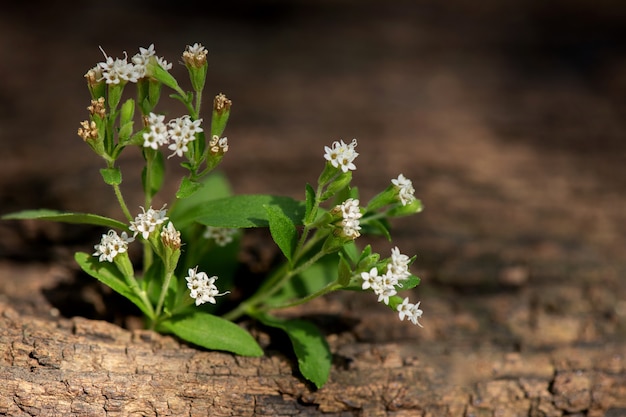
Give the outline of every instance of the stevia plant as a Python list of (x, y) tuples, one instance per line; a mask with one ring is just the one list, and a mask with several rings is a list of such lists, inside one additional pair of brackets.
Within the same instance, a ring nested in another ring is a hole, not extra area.
[[(142, 48), (133, 57), (113, 58), (108, 56), (85, 74), (90, 95), (89, 118), (81, 123), (77, 133), (91, 149), (104, 160), (101, 177), (112, 189), (125, 219), (119, 220), (95, 214), (34, 210), (5, 215), (3, 219), (35, 219), (96, 225), (109, 228), (91, 253), (79, 252), (74, 255), (82, 270), (130, 300), (144, 314), (146, 327), (159, 332), (172, 334), (201, 347), (250, 356), (263, 355), (262, 350), (254, 338), (235, 322), (244, 316), (285, 332), (291, 340), (302, 375), (319, 387), (327, 381), (332, 356), (324, 337), (312, 323), (299, 319), (285, 319), (276, 314), (281, 309), (298, 305), (337, 290), (369, 291), (404, 319), (418, 325), (422, 312), (420, 305), (398, 295), (399, 291), (412, 289), (421, 281), (408, 270), (414, 260), (394, 246), (389, 257), (383, 257), (367, 245), (361, 250), (355, 241), (362, 234), (381, 234), (391, 240), (389, 219), (421, 212), (421, 202), (415, 198), (412, 182), (401, 174), (390, 182), (389, 186), (365, 204), (360, 203), (358, 189), (351, 184), (357, 153), (357, 141), (335, 141), (324, 149), (322, 170), (315, 185), (306, 184), (303, 201), (272, 195), (233, 195), (224, 176), (214, 171), (231, 146), (224, 133), (232, 103), (223, 93), (214, 98), (209, 121), (203, 118), (203, 94), (207, 72), (207, 50), (199, 43), (186, 47), (181, 59), (189, 75), (191, 91), (184, 91), (169, 71), (173, 65), (155, 54), (154, 46)], [(233, 298), (238, 245), (244, 229), (266, 227), (283, 255), (283, 263), (268, 273), (251, 296), (240, 301)], [(142, 172), (144, 205), (132, 211), (126, 204), (121, 188), (122, 174), (116, 162), (128, 147), (140, 148), (145, 163)], [(160, 208), (153, 208), (153, 199), (164, 183), (166, 159), (182, 159), (181, 166), (187, 170), (171, 203)], [(182, 103), (185, 114), (168, 120), (159, 110), (163, 87), (172, 92), (168, 97)], [(142, 259), (130, 259), (129, 245), (142, 245)], [(224, 310), (225, 299), (233, 297), (232, 308)], [(135, 92), (126, 88), (133, 84)]]

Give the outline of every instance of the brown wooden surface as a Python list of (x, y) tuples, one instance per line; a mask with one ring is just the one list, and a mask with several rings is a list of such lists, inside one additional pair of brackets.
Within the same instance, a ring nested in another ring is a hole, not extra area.
[[(424, 308), (423, 329), (401, 322), (369, 294), (335, 294), (288, 313), (313, 320), (327, 335), (335, 360), (327, 386), (317, 391), (301, 379), (284, 342), (247, 322), (266, 350), (266, 357), (253, 359), (197, 349), (143, 330), (129, 307), (79, 272), (72, 258), (74, 250), (90, 251), (101, 230), (33, 222), (0, 222), (0, 415), (23, 416), (211, 415), (450, 416), (626, 416), (626, 176), (625, 51), (622, 43), (626, 10), (620, 2), (526, 1), (476, 3), (459, 1), (443, 5), (399, 1), (384, 7), (378, 2), (239, 3), (206, 9), (191, 1), (188, 9), (162, 8), (160, 1), (143, 7), (112, 1), (105, 8), (85, 3), (62, 12), (45, 2), (8, 7), (0, 16), (0, 209), (4, 212), (43, 207), (121, 217), (109, 189), (100, 183), (99, 162), (74, 133), (89, 101), (82, 74), (101, 59), (98, 44), (114, 57), (154, 42), (158, 53), (174, 63), (186, 43), (201, 42), (210, 49), (209, 96), (223, 91), (235, 102), (228, 130), (230, 149), (222, 167), (237, 192), (302, 196), (305, 182), (314, 182), (322, 167), (323, 146), (339, 139), (359, 139), (356, 182), (366, 200), (401, 172), (412, 180), (426, 210), (418, 216), (395, 223), (394, 236), (403, 253), (419, 255), (412, 269), (424, 283), (410, 294)], [(141, 205), (138, 152), (123, 156), (124, 189), (131, 207)], [(254, 239), (243, 260), (262, 269), (275, 250)], [(390, 244), (374, 238), (374, 249), (386, 255)], [(163, 200), (177, 187), (176, 175), (167, 181)], [(177, 116), (182, 110), (173, 105), (166, 110)]]

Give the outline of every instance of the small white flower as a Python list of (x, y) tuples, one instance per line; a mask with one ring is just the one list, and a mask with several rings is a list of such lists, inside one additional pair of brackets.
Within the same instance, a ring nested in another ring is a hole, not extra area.
[(378, 302), (383, 302), (387, 305), (389, 302), (389, 297), (397, 294), (396, 290), (395, 285), (397, 285), (397, 281), (394, 276), (387, 272), (379, 277), (372, 288), (373, 292), (378, 296)]
[(361, 276), (363, 280), (362, 287), (363, 290), (369, 289), (373, 289), (379, 286), (381, 278), (378, 274), (378, 271), (376, 267), (372, 267), (369, 272), (361, 272)]
[(355, 150), (357, 143), (356, 139), (352, 139), (354, 140), (349, 144), (344, 143), (343, 140), (334, 142), (330, 147), (325, 146), (325, 153), (324, 158), (331, 163), (332, 167), (339, 168), (345, 173), (349, 170), (355, 170), (356, 166), (353, 162), (358, 155), (358, 154)]
[(195, 299), (196, 307), (207, 302), (214, 304), (216, 303), (215, 296), (222, 296), (229, 293), (228, 291), (224, 293), (220, 293), (215, 284), (215, 281), (219, 278), (216, 276), (209, 277), (205, 272), (197, 272), (197, 266), (193, 268), (188, 269), (188, 275), (186, 278), (188, 287), (190, 291), (190, 296)]
[(147, 125), (149, 128), (148, 132), (143, 133), (144, 144), (142, 145), (145, 147), (150, 147), (156, 150), (158, 147), (168, 143), (168, 133), (167, 126), (164, 122), (165, 116), (152, 113), (150, 113), (146, 121)]
[(360, 232), (361, 228), (359, 220), (362, 216), (359, 206), (359, 200), (357, 199), (349, 198), (332, 210), (336, 214), (341, 214), (342, 220), (338, 223), (342, 228), (341, 235), (351, 239), (355, 239), (360, 236)]
[(141, 207), (142, 211), (130, 225), (129, 229), (134, 232), (134, 236), (141, 234), (143, 238), (147, 240), (150, 234), (155, 230), (157, 226), (165, 222), (168, 218), (166, 215), (166, 211), (164, 207), (159, 210), (154, 210), (151, 206), (147, 212)]
[(105, 56), (106, 61), (98, 64), (98, 65), (102, 71), (102, 76), (105, 80), (107, 84), (119, 84), (122, 82), (131, 82), (136, 83), (141, 76), (140, 71), (133, 64), (128, 62), (126, 57), (123, 59), (109, 57), (102, 51)]
[(218, 246), (223, 247), (232, 242), (234, 236), (237, 232), (237, 228), (227, 228), (207, 226), (203, 234), (203, 238), (214, 240)]
[(415, 304), (409, 302), (409, 298), (407, 296), (400, 305), (396, 308), (398, 312), (400, 320), (403, 321), (405, 317), (409, 320), (414, 324), (423, 327), (419, 322), (419, 318), (421, 318), (423, 311), (419, 309), (420, 301)]
[(126, 232), (122, 232), (121, 236), (117, 234), (114, 230), (109, 230), (107, 234), (103, 234), (100, 243), (94, 246), (96, 250), (93, 254), (93, 256), (98, 256), (100, 262), (104, 261), (113, 262), (113, 260), (117, 255), (117, 254), (126, 252), (128, 247), (128, 243), (134, 241), (134, 238), (129, 238)]
[(417, 302), (410, 310), (410, 314), (408, 317), (413, 324), (418, 325), (421, 327), (424, 327), (419, 322), (419, 318), (421, 318), (423, 313), (423, 311), (419, 308), (420, 302)]
[[(146, 76), (146, 67), (151, 57), (156, 55), (153, 43), (147, 48), (140, 47), (139, 52), (132, 57), (131, 60), (135, 66), (135, 71), (139, 74), (139, 78), (142, 78)], [(172, 64), (167, 62), (164, 58), (160, 57), (156, 57), (156, 61), (163, 69), (168, 70), (172, 68)]]
[(405, 178), (403, 174), (399, 174), (398, 178), (391, 180), (392, 184), (398, 189), (398, 196), (400, 200), (402, 205), (405, 206), (411, 203), (416, 199), (414, 195), (415, 191), (412, 184), (412, 181), (406, 178)]
[(391, 251), (391, 256), (390, 263), (387, 265), (388, 271), (391, 274), (395, 277), (397, 281), (405, 280), (411, 276), (409, 269), (410, 258), (406, 255), (401, 253), (398, 247), (394, 247)]

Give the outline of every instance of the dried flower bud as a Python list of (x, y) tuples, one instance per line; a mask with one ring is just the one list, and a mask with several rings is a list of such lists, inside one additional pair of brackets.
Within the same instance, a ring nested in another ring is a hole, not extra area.
[(87, 108), (92, 116), (95, 115), (99, 116), (100, 118), (104, 118), (106, 114), (105, 104), (105, 100), (104, 97), (101, 97), (96, 100), (91, 100), (91, 105), (87, 107)]
[(96, 140), (98, 137), (98, 130), (95, 121), (88, 122), (90, 121), (86, 120), (81, 122), (81, 126), (76, 133), (85, 141), (92, 140)]

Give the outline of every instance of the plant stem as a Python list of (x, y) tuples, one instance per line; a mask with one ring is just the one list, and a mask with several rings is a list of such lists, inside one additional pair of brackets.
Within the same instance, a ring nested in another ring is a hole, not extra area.
[(112, 186), (117, 199), (122, 211), (129, 222), (133, 220), (133, 218), (126, 204), (120, 189), (119, 184), (113, 184)]
[(328, 253), (320, 251), (298, 267), (293, 269), (288, 268), (289, 265), (286, 263), (276, 270), (261, 286), (254, 295), (240, 304), (239, 306), (224, 315), (223, 318), (231, 321), (235, 320), (244, 314), (252, 312), (260, 304), (265, 300), (270, 297), (283, 287), (289, 279), (303, 271), (312, 265)]

